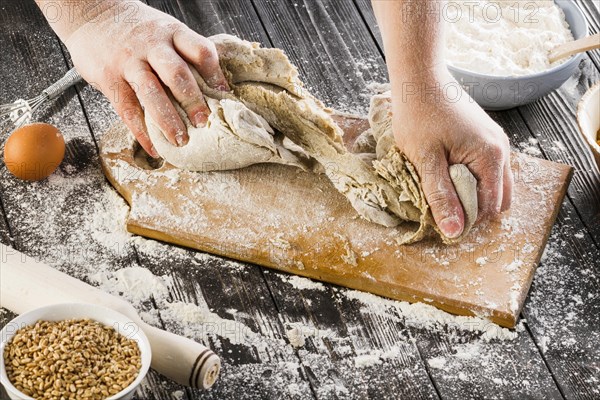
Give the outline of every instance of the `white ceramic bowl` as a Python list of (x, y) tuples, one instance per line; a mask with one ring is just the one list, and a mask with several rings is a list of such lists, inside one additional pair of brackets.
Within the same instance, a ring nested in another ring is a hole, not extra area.
[(578, 106), (577, 117), (579, 127), (593, 154), (599, 169), (600, 169), (600, 146), (597, 142), (597, 135), (600, 128), (600, 83), (599, 83), (588, 90), (588, 91), (582, 98)]
[[(501, 77), (482, 74), (448, 65), (448, 69), (451, 73), (480, 106), (487, 110), (505, 110), (532, 102), (544, 96), (558, 88), (572, 76), (582, 60), (583, 54), (579, 53), (563, 63), (543, 72), (524, 76)], [(566, 20), (569, 25), (575, 40), (588, 36), (588, 24), (583, 13), (573, 0), (555, 0), (557, 5), (564, 11)]]
[(5, 388), (11, 400), (34, 400), (16, 389), (8, 379), (3, 356), (5, 347), (9, 341), (16, 333), (21, 328), (35, 324), (38, 320), (57, 321), (71, 319), (83, 319), (87, 318), (112, 327), (119, 333), (136, 341), (140, 349), (142, 358), (142, 367), (136, 379), (127, 388), (113, 396), (107, 400), (127, 400), (132, 398), (137, 388), (145, 377), (150, 367), (152, 354), (149, 342), (142, 330), (126, 316), (108, 308), (91, 304), (70, 304), (58, 304), (33, 310), (18, 317), (8, 323), (0, 333), (0, 382)]

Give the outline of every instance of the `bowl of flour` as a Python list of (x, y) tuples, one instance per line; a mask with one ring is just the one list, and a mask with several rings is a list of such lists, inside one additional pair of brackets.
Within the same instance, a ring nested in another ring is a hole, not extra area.
[(447, 23), (446, 58), (449, 70), (466, 91), (479, 105), (488, 110), (505, 110), (532, 102), (560, 87), (577, 69), (584, 54), (576, 55), (551, 64), (548, 59), (549, 51), (558, 45), (585, 37), (588, 33), (588, 25), (583, 13), (572, 0), (513, 1), (491, 0), (468, 1), (462, 0), (449, 2), (444, 11), (444, 17)]

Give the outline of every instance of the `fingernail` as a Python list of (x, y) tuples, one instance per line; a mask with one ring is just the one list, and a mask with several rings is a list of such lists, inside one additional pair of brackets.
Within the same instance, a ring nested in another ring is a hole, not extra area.
[(152, 145), (150, 151), (151, 149), (151, 153), (150, 155), (154, 158), (158, 158), (159, 156), (159, 155), (154, 145)]
[(449, 216), (442, 220), (439, 226), (440, 229), (444, 235), (451, 239), (457, 238), (462, 232), (462, 227), (459, 221), (457, 216)]
[(497, 205), (490, 206), (487, 210), (486, 209), (485, 216), (490, 217), (492, 217), (500, 213), (501, 213), (501, 204)]
[(496, 208), (496, 213), (501, 213), (502, 211), (503, 199), (500, 195), (497, 201)]
[(199, 127), (200, 128), (205, 126), (208, 119), (207, 115), (200, 111), (193, 115), (192, 119), (192, 123), (193, 123), (195, 127)]
[(177, 143), (178, 146), (182, 146), (185, 144), (184, 141), (184, 133), (182, 132), (180, 132), (176, 134), (175, 139)]

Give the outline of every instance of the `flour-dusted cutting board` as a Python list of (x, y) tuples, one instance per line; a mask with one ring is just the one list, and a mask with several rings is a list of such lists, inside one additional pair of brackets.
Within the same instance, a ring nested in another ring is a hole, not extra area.
[[(518, 154), (513, 155), (515, 186), (512, 209), (498, 220), (479, 224), (459, 245), (447, 246), (434, 237), (412, 245), (400, 246), (394, 241), (403, 227), (387, 228), (361, 219), (343, 196), (338, 193), (326, 177), (282, 165), (264, 164), (233, 171), (205, 173), (183, 171), (169, 165), (151, 161), (130, 138), (124, 125), (117, 124), (104, 134), (101, 143), (102, 166), (108, 179), (131, 206), (126, 228), (132, 233), (380, 295), (410, 302), (424, 302), (455, 314), (483, 316), (505, 327), (514, 327), (572, 174), (572, 167)], [(365, 127), (365, 120), (347, 117), (342, 124), (349, 142)]]

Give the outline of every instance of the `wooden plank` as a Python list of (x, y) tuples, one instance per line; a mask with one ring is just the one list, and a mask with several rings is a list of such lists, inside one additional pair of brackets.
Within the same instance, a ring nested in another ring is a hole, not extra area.
[[(204, 393), (184, 388), (166, 380), (152, 371), (138, 393), (139, 398), (171, 399), (175, 396), (184, 398), (251, 398), (267, 393), (273, 398), (280, 397), (295, 398), (299, 396), (289, 390), (290, 387), (305, 392), (310, 392), (303, 374), (290, 372), (290, 367), (299, 362), (296, 355), (280, 344), (283, 326), (277, 323), (277, 314), (260, 270), (256, 267), (248, 265), (237, 274), (230, 271), (233, 264), (217, 257), (208, 257), (202, 261), (199, 253), (187, 251), (182, 252), (170, 246), (144, 241), (132, 244), (137, 255), (137, 264), (157, 274), (169, 274), (173, 281), (169, 295), (170, 301), (185, 302), (190, 307), (206, 298), (210, 307), (225, 317), (228, 310), (236, 309), (252, 331), (277, 344), (264, 351), (251, 344), (238, 344), (223, 340), (218, 341), (218, 352), (224, 364), (220, 380), (210, 392)], [(118, 119), (106, 98), (88, 86), (81, 89), (80, 94), (88, 121), (95, 138), (100, 140), (104, 131)], [(149, 315), (157, 316), (156, 323), (159, 327), (189, 335), (183, 326), (161, 317), (161, 309), (166, 306), (153, 301), (135, 305)], [(174, 13), (173, 2), (153, 4), (159, 8)], [(202, 2), (196, 10), (210, 13)], [(219, 2), (215, 7), (226, 7), (228, 2)], [(261, 378), (272, 374), (272, 381)], [(234, 11), (230, 6), (224, 15)], [(214, 347), (214, 341), (205, 343)], [(198, 341), (203, 341), (203, 337), (195, 337)], [(237, 2), (237, 7), (241, 9), (242, 3)], [(190, 267), (195, 273), (190, 275)], [(173, 261), (176, 252), (177, 262)], [(238, 10), (235, 15), (241, 15)]]
[[(311, 392), (303, 372), (289, 373), (300, 368), (299, 360), (283, 339), (285, 335), (284, 326), (278, 321), (278, 313), (260, 270), (255, 266), (235, 262), (158, 242), (140, 239), (137, 248), (141, 265), (156, 276), (166, 277), (169, 292), (165, 297), (157, 293), (154, 297), (157, 319), (167, 330), (190, 337), (213, 348), (222, 359), (223, 369), (220, 379), (210, 392), (193, 391), (159, 381), (149, 381), (141, 396), (167, 396), (175, 391), (186, 393), (189, 398), (252, 398), (267, 394), (271, 398), (300, 398), (290, 387), (306, 392)], [(262, 379), (271, 375), (274, 379)]]
[(268, 43), (268, 39), (257, 15), (250, 3), (237, 0), (206, 1), (202, 0), (186, 1), (187, 2), (164, 0), (150, 0), (149, 4), (156, 8), (172, 15), (185, 23), (192, 29), (204, 36), (209, 36), (221, 33), (226, 33), (238, 36), (246, 40)]
[[(277, 165), (259, 165), (236, 171), (216, 173), (190, 173), (166, 164), (156, 169), (137, 164), (136, 145), (128, 141), (124, 124), (118, 124), (105, 134), (100, 144), (102, 166), (109, 180), (130, 205), (131, 211), (127, 221), (127, 229), (136, 234), (308, 277), (405, 301), (424, 301), (452, 313), (463, 315), (488, 315), (491, 320), (503, 326), (514, 327), (547, 238), (565, 193), (571, 169), (563, 165), (521, 155), (514, 157), (513, 173), (520, 178), (514, 187), (515, 205), (501, 220), (491, 221), (469, 233), (459, 246), (447, 246), (432, 238), (407, 246), (402, 253), (394, 238), (403, 236), (408, 230), (405, 226), (386, 228), (356, 217), (356, 212), (325, 176)], [(477, 261), (482, 256), (490, 260), (484, 269)], [(352, 118), (341, 125), (349, 127), (358, 119)], [(538, 185), (539, 191), (531, 192), (531, 184)], [(352, 136), (353, 128), (348, 128), (346, 136)], [(281, 191), (287, 185), (290, 189)]]
[[(600, 32), (600, 6), (598, 1), (580, 0), (575, 0), (575, 1), (583, 12), (589, 25), (589, 34), (596, 34)], [(591, 51), (587, 53), (590, 58), (594, 63), (596, 67), (600, 69), (600, 52), (596, 51)]]
[(418, 350), (414, 345), (411, 334), (396, 317), (371, 314), (361, 301), (351, 300), (346, 294), (356, 292), (275, 272), (265, 271), (283, 320), (288, 329), (300, 331), (305, 343), (298, 351), (317, 397), (322, 399), (337, 398), (350, 398), (354, 399), (379, 398), (433, 399), (439, 396), (429, 377)]
[(589, 399), (600, 397), (600, 366), (598, 362), (600, 358), (600, 296), (598, 290), (600, 286), (600, 269), (598, 263), (600, 253), (588, 233), (572, 222), (580, 220), (571, 202), (565, 202), (542, 263), (534, 280), (530, 297), (523, 311), (536, 343), (566, 398)]
[[(599, 379), (599, 370), (592, 360), (597, 360), (600, 349), (597, 327), (600, 316), (597, 298), (598, 284), (600, 280), (600, 270), (597, 263), (598, 250), (590, 233), (577, 214), (572, 201), (567, 199), (563, 204), (557, 223), (547, 246), (546, 254), (534, 279), (528, 302), (526, 302), (523, 313), (536, 344), (564, 395), (568, 398), (576, 398), (597, 397), (595, 382)], [(540, 143), (531, 142), (533, 135), (528, 132), (518, 110), (492, 114), (497, 122), (510, 132), (513, 146), (532, 152), (542, 154), (543, 149)], [(554, 349), (550, 348), (548, 343), (553, 343)]]
[[(527, 143), (524, 147), (529, 146), (528, 139), (531, 137), (529, 131), (518, 114), (512, 111), (507, 114), (498, 112), (495, 116), (503, 127), (516, 139), (512, 140), (515, 144), (520, 143)], [(534, 343), (529, 338), (523, 347), (511, 353), (515, 360), (519, 358), (519, 354), (531, 354), (531, 362), (536, 365), (544, 378), (540, 378), (535, 374), (531, 374), (526, 380), (531, 381), (536, 381), (549, 382), (548, 389), (552, 394), (552, 398), (560, 396), (555, 386), (551, 381), (552, 377), (549, 375), (547, 370), (540, 364), (541, 360), (540, 357), (535, 355)], [(474, 375), (479, 375), (474, 381), (472, 374), (467, 375), (471, 383), (469, 384), (458, 385), (460, 392), (461, 388), (466, 394), (471, 387), (477, 387), (486, 369), (484, 368), (479, 372), (474, 372)], [(367, 1), (357, 0), (358, 5), (362, 4), (361, 10), (366, 21), (374, 21), (370, 7)], [(507, 355), (499, 351), (497, 355), (498, 362)], [(453, 391), (456, 389), (446, 386), (439, 390), (444, 394), (448, 389)], [(586, 230), (579, 219), (573, 222), (580, 228)], [(380, 37), (375, 26), (371, 26), (373, 32), (375, 37)], [(512, 390), (517, 393), (524, 388), (513, 388)], [(523, 136), (515, 136), (515, 132), (520, 132)], [(440, 386), (438, 380), (434, 379), (439, 388)], [(560, 320), (560, 316), (556, 316), (556, 320)], [(508, 391), (504, 386), (501, 390)], [(579, 338), (573, 336), (574, 341)], [(430, 346), (424, 346), (425, 350)], [(511, 373), (507, 371), (509, 377)], [(500, 375), (499, 379), (503, 379)], [(546, 299), (550, 302), (552, 300)], [(547, 317), (552, 318), (552, 316)]]
[(576, 120), (576, 112), (578, 103), (582, 95), (594, 84), (600, 80), (600, 73), (593, 63), (587, 57), (581, 62), (579, 73), (556, 91), (534, 103), (519, 108), (520, 112), (534, 136), (540, 143), (543, 152), (546, 158), (555, 161), (567, 163), (575, 167), (575, 173), (568, 193), (584, 223), (592, 235), (596, 244), (600, 244), (600, 190), (600, 172), (589, 147), (578, 127)]
[[(207, 345), (216, 346), (224, 364), (221, 378), (210, 392), (203, 393), (175, 386), (155, 376), (151, 376), (138, 395), (142, 398), (170, 398), (175, 393), (183, 398), (253, 398), (265, 396), (272, 398), (306, 398), (311, 393), (297, 357), (284, 342), (285, 333), (283, 325), (279, 322), (276, 310), (260, 269), (250, 265), (242, 265), (218, 258), (149, 241), (143, 241), (144, 245), (135, 245), (140, 265), (157, 274), (168, 274), (174, 281), (169, 293), (170, 300), (174, 302), (184, 302), (191, 305), (205, 303), (225, 320), (233, 319), (229, 312), (236, 310), (236, 316), (244, 321), (239, 326), (254, 332), (259, 343), (237, 343), (219, 337), (220, 331)], [(187, 5), (185, 14), (179, 13), (179, 9), (175, 2), (151, 2), (153, 6), (176, 16), (204, 35), (220, 33), (224, 31), (218, 22), (222, 19), (246, 27), (248, 39), (257, 39), (260, 32), (251, 21), (258, 21), (255, 15), (246, 15), (253, 10), (240, 1), (203, 1)], [(87, 89), (81, 92), (92, 129), (98, 139), (107, 128), (107, 122), (112, 120), (105, 115), (108, 107), (107, 100)], [(158, 312), (159, 321), (166, 329), (193, 336), (184, 327), (161, 315), (163, 304), (148, 312)], [(202, 18), (206, 23), (194, 24), (197, 18)], [(102, 115), (98, 119), (92, 115)], [(199, 341), (203, 337), (193, 337)]]
[[(566, 163), (575, 167), (574, 178), (568, 192), (582, 218), (583, 222), (591, 234), (596, 245), (600, 244), (600, 193), (600, 175), (592, 154), (577, 125), (575, 115), (579, 99), (589, 88), (599, 80), (600, 55), (598, 51), (590, 51), (584, 58), (577, 73), (555, 92), (532, 104), (519, 108), (523, 119), (527, 122), (529, 129), (542, 144), (542, 151), (546, 158), (554, 161)], [(584, 0), (577, 0), (589, 23), (591, 33), (598, 33), (600, 24), (600, 12), (591, 2)], [(355, 0), (365, 19), (371, 23), (375, 22), (369, 0)], [(376, 24), (372, 24), (371, 30), (378, 43), (382, 44), (380, 34)], [(562, 118), (554, 118), (558, 114)]]
[[(432, 378), (438, 391), (443, 397), (446, 392), (458, 392), (468, 396), (473, 387), (480, 386), (484, 388), (481, 392), (498, 394), (503, 393), (505, 397), (516, 396), (525, 390), (514, 387), (509, 388), (490, 382), (489, 371), (495, 371), (499, 378), (512, 376), (510, 365), (519, 362), (522, 354), (531, 354), (530, 364), (536, 365), (535, 372), (523, 371), (522, 379), (549, 383), (548, 393), (553, 393), (555, 398), (558, 392), (552, 383), (550, 373), (543, 367), (541, 358), (536, 354), (534, 344), (530, 337), (525, 334), (525, 338), (507, 354), (504, 349), (494, 346), (484, 346), (491, 362), (484, 368), (475, 368), (468, 375), (468, 381), (457, 380), (445, 383)], [(375, 42), (368, 39), (368, 33), (357, 24), (351, 24), (358, 18), (346, 15), (342, 19), (339, 2), (323, 2), (323, 7), (305, 1), (303, 6), (311, 9), (311, 16), (321, 31), (334, 33), (321, 40), (330, 40), (328, 48), (349, 48), (348, 43), (356, 42), (355, 38), (359, 37), (367, 41), (358, 54), (352, 53), (352, 58), (334, 57), (332, 61), (343, 60), (347, 63), (354, 59), (361, 59), (377, 60), (379, 72), (384, 70), (383, 59), (376, 52)], [(304, 30), (308, 24), (305, 19), (297, 15), (292, 15), (292, 18), (268, 19), (277, 16), (286, 16), (286, 11), (281, 9), (284, 5), (279, 2), (255, 2), (260, 14), (274, 45), (282, 48), (288, 53), (294, 50), (301, 52), (303, 47), (308, 50), (316, 47), (318, 52), (320, 44), (315, 42), (312, 36), (296, 37), (294, 41), (287, 38), (286, 32), (294, 30), (296, 24), (303, 24)], [(409, 330), (416, 340), (418, 346), (425, 348), (428, 332), (415, 332)], [(330, 84), (327, 89), (332, 92), (332, 97), (337, 97), (336, 87), (340, 87), (337, 80), (348, 77), (328, 76)], [(396, 322), (389, 321), (381, 336), (375, 334), (374, 341), (385, 335), (391, 335), (390, 330), (402, 329)], [(321, 77), (307, 74), (303, 79), (308, 80), (310, 86), (321, 84)], [(328, 17), (338, 25), (333, 26), (327, 18), (315, 19), (314, 15), (325, 9), (329, 13)], [(348, 33), (337, 35), (337, 28), (344, 26)], [(384, 73), (374, 75), (373, 79), (385, 80)], [(355, 93), (360, 93), (364, 88), (356, 88)], [(449, 345), (452, 351), (456, 352), (456, 346)], [(294, 63), (301, 61), (291, 56)], [(290, 21), (299, 21), (290, 26)], [(339, 41), (340, 36), (344, 41)]]
[[(384, 375), (373, 368), (364, 371), (353, 364), (356, 353), (352, 350), (342, 358), (339, 354), (340, 350), (328, 350), (326, 338), (319, 337), (315, 339), (316, 347), (306, 354), (302, 348), (298, 353), (301, 358), (302, 367), (310, 380), (312, 390), (320, 397), (344, 397), (346, 393), (354, 394), (356, 399), (367, 393), (373, 397), (390, 397), (397, 393), (406, 393), (408, 398), (436, 398), (437, 394), (428, 377), (426, 371), (418, 360), (419, 355), (414, 346), (409, 345), (403, 355), (406, 360), (417, 360), (416, 362), (407, 362), (400, 371), (394, 371), (391, 365), (384, 368), (388, 372)], [(318, 310), (281, 308), (283, 304), (304, 304), (302, 291), (291, 289), (287, 282), (282, 282), (281, 274), (268, 274), (266, 277), (281, 314), (280, 319), (285, 322), (288, 328), (290, 323), (302, 323), (308, 314), (310, 319), (323, 315), (312, 327), (313, 331), (343, 335), (347, 332), (359, 331), (350, 339), (357, 342), (378, 343), (374, 333), (364, 334), (358, 324), (350, 323), (359, 317), (357, 310), (348, 309), (343, 311), (330, 299), (319, 303)], [(200, 31), (206, 35), (223, 32), (233, 33), (245, 38), (259, 41), (268, 47), (269, 40), (262, 31), (260, 21), (249, 6), (249, 2), (240, 0), (234, 1), (202, 2), (202, 7), (186, 2), (178, 3), (181, 10), (178, 15), (185, 15), (191, 27), (205, 27)], [(327, 57), (326, 51), (315, 51), (307, 52), (305, 46), (297, 48), (295, 63), (302, 59), (301, 72), (306, 77), (306, 69), (318, 76), (312, 80), (312, 87), (318, 87), (320, 94), (336, 100), (345, 88), (330, 93), (328, 86), (340, 73)], [(296, 15), (284, 10), (277, 17), (282, 23), (297, 24)], [(326, 321), (324, 317), (342, 314), (349, 323), (339, 319), (331, 320), (337, 323)], [(296, 35), (297, 27), (289, 24), (289, 35)], [(311, 34), (316, 38), (320, 33), (311, 24)], [(293, 7), (292, 3), (281, 3), (282, 7)], [(316, 63), (310, 62), (310, 58), (320, 56)], [(368, 103), (365, 99), (359, 99), (363, 107)], [(319, 71), (321, 67), (328, 68), (328, 73)], [(215, 26), (215, 21), (220, 21), (221, 26)], [(348, 80), (345, 85), (353, 85)], [(316, 41), (315, 45), (323, 46)], [(337, 358), (339, 362), (331, 360)]]
[(368, 107), (370, 94), (366, 87), (369, 83), (387, 81), (387, 70), (376, 47), (373, 46), (370, 32), (362, 27), (363, 23), (352, 2), (308, 1), (300, 1), (292, 4), (268, 0), (254, 2), (274, 46), (278, 47), (283, 46), (286, 53), (298, 68), (301, 76), (313, 94), (322, 100), (329, 106), (342, 111), (364, 113)]
[(2, 202), (1, 197), (0, 198), (0, 243), (7, 244), (11, 243), (11, 238), (10, 231), (8, 223)]

